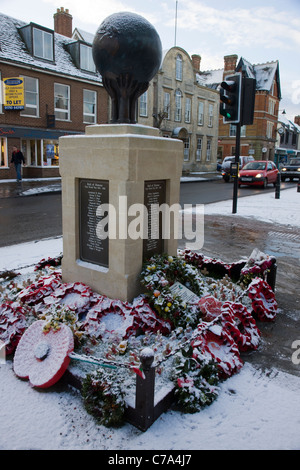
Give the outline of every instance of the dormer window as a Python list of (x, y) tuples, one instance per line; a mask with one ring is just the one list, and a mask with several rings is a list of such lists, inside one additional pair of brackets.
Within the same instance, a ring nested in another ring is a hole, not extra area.
[(96, 72), (95, 64), (94, 63), (92, 53), (92, 47), (89, 46), (81, 43), (80, 46), (80, 68), (91, 72)]
[(77, 68), (89, 72), (96, 73), (96, 68), (93, 60), (92, 51), (92, 46), (79, 40), (69, 43), (65, 47), (72, 57), (73, 61)]
[(27, 25), (20, 28), (19, 29), (21, 35), (31, 55), (37, 58), (49, 61), (54, 61), (54, 31), (47, 28), (44, 28), (34, 23), (31, 23)]
[(53, 61), (53, 34), (43, 30), (35, 28), (33, 28), (33, 55), (40, 58), (47, 60)]

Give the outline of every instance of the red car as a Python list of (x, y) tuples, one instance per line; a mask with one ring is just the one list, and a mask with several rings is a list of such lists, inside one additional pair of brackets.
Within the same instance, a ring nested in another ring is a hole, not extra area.
[(244, 185), (262, 185), (265, 189), (270, 182), (275, 186), (277, 178), (279, 171), (273, 161), (259, 161), (255, 160), (246, 164), (239, 172), (239, 176), (238, 183), (239, 186)]

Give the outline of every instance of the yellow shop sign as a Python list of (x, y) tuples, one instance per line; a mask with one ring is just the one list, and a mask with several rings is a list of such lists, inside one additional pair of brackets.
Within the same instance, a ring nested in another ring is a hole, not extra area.
[(24, 109), (24, 79), (20, 77), (13, 77), (9, 78), (3, 78), (4, 92), (4, 109), (11, 110), (20, 110)]

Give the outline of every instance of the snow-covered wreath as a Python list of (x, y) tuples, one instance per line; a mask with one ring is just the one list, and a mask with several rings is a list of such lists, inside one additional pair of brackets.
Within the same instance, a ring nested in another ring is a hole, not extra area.
[[(277, 306), (274, 293), (265, 279), (273, 261), (270, 257), (256, 252), (242, 263), (227, 264), (217, 259), (208, 258), (200, 254), (185, 250), (174, 256), (162, 255), (153, 257), (144, 264), (141, 273), (141, 283), (146, 292), (129, 303), (94, 293), (90, 287), (79, 282), (63, 283), (57, 261), (39, 264), (40, 273), (35, 281), (22, 286), (18, 285), (18, 277), (4, 283), (7, 293), (0, 307), (0, 340), (5, 343), (7, 354), (13, 354), (24, 335), (23, 347), (28, 336), (24, 334), (34, 322), (42, 326), (38, 333), (42, 344), (49, 343), (63, 333), (61, 325), (67, 325), (73, 334), (75, 348), (80, 353), (90, 354), (88, 343), (100, 351), (104, 358), (126, 366), (117, 374), (122, 387), (116, 387), (115, 372), (88, 376), (84, 389), (87, 410), (94, 409), (104, 422), (117, 424), (125, 408), (122, 388), (127, 381), (128, 369), (143, 374), (139, 369), (139, 353), (143, 346), (150, 346), (155, 352), (155, 364), (158, 375), (165, 368), (174, 384), (176, 400), (184, 411), (195, 412), (213, 401), (218, 395), (218, 382), (229, 377), (242, 367), (241, 352), (257, 349), (260, 342), (260, 333), (256, 321), (272, 321), (276, 318)], [(40, 351), (35, 351), (31, 359), (36, 370), (35, 361), (45, 361), (39, 365), (42, 369), (53, 356), (47, 352), (44, 359), (39, 357)], [(107, 407), (110, 402), (117, 413), (108, 422)], [(58, 378), (68, 364), (62, 359), (62, 366), (54, 376)], [(31, 377), (33, 373), (22, 368), (21, 377)], [(38, 386), (45, 386), (54, 380), (46, 378)], [(67, 340), (66, 352), (71, 349)], [(105, 387), (101, 386), (105, 375)]]

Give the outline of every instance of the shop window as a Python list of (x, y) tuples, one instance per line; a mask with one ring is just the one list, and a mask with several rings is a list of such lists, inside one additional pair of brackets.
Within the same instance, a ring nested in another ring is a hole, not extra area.
[(59, 166), (59, 148), (57, 140), (49, 140), (45, 139), (40, 140), (34, 139), (23, 139), (21, 142), (21, 148), (25, 158), (27, 166), (36, 167), (42, 167)]
[(58, 166), (59, 162), (59, 148), (58, 143), (52, 140), (43, 140), (43, 166), (48, 166), (46, 167), (53, 166)]
[(1, 145), (0, 152), (1, 150), (0, 161), (1, 165), (0, 166), (2, 168), (7, 168), (8, 166), (7, 146), (7, 139), (1, 137), (0, 140), (0, 147)]
[(25, 105), (24, 110), (20, 111), (22, 116), (26, 116), (39, 117), (39, 83), (38, 79), (24, 76), (23, 78), (24, 80), (24, 99)]
[(97, 121), (97, 94), (95, 91), (87, 90), (83, 90), (83, 122), (86, 123), (91, 124), (95, 124)]
[(66, 85), (55, 83), (54, 88), (54, 96), (55, 104), (54, 102), (55, 110), (55, 116), (57, 120), (70, 120), (70, 87)]

